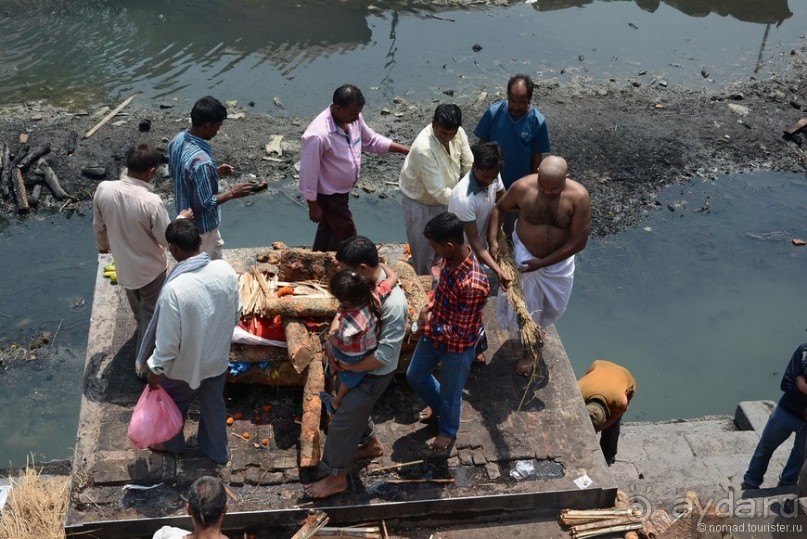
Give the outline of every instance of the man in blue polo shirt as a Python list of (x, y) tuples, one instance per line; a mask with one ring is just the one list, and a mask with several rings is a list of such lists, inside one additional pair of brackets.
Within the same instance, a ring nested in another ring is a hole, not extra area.
[[(491, 105), (481, 118), (474, 132), (481, 142), (497, 142), (501, 148), (504, 164), (501, 170), (501, 176), (507, 190), (517, 180), (529, 174), (536, 173), (544, 153), (552, 151), (545, 118), (531, 102), (534, 88), (534, 83), (528, 75), (518, 74), (510, 78), (507, 85), (507, 99), (499, 101)], [(504, 230), (508, 237), (512, 235), (513, 226), (517, 217), (516, 212), (505, 216)]]

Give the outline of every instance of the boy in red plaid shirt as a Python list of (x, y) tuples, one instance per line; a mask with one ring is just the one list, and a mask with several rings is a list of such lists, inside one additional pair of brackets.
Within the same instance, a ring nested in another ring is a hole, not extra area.
[[(433, 300), (421, 310), (418, 322), (422, 334), (407, 372), (407, 381), (427, 406), (420, 414), (421, 421), (438, 421), (438, 434), (431, 446), (432, 451), (443, 452), (449, 449), (455, 439), (459, 426), (463, 389), (473, 361), (482, 323), (482, 313), (489, 290), (488, 280), (469, 246), (465, 244), (463, 224), (453, 213), (443, 212), (429, 221), (423, 232), (435, 252), (444, 259)], [(433, 373), (437, 363), (441, 363), (441, 376), (438, 382)]]

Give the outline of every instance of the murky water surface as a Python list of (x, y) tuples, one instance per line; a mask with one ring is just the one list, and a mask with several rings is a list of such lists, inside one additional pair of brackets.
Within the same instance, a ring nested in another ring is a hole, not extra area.
[[(702, 78), (702, 70), (717, 82), (750, 74), (786, 54), (807, 25), (807, 3), (784, 0), (734, 0), (719, 2), (704, 0), (640, 0), (630, 1), (560, 0), (514, 1), (506, 8), (475, 5), (464, 9), (416, 8), (409, 2), (386, 0), (200, 0), (128, 2), (109, 0), (5, 0), (0, 11), (0, 102), (12, 103), (44, 97), (59, 102), (94, 103), (101, 99), (141, 92), (146, 99), (196, 98), (205, 93), (246, 103), (254, 101), (257, 110), (308, 115), (321, 109), (335, 87), (346, 81), (354, 82), (381, 101), (403, 94), (419, 99), (443, 96), (442, 91), (478, 92), (480, 87), (500, 87), (509, 74), (522, 71), (544, 78), (583, 75), (631, 76), (647, 84), (653, 77), (696, 85), (715, 84)], [(276, 95), (285, 106), (285, 112), (272, 103)]]
[[(405, 2), (309, 0), (203, 0), (129, 2), (92, 0), (7, 0), (0, 11), (0, 104), (40, 99), (88, 104), (138, 91), (151, 100), (193, 99), (204, 93), (255, 104), (255, 109), (281, 114), (310, 116), (321, 109), (335, 86), (349, 80), (366, 89), (371, 104), (400, 94), (424, 101), (453, 89), (457, 96), (502, 86), (510, 73), (522, 70), (540, 77), (630, 76), (647, 83), (653, 76), (697, 86), (753, 75), (789, 53), (807, 26), (807, 2), (737, 0), (719, 3), (704, 1), (558, 1), (516, 2), (505, 8), (413, 9)], [(675, 208), (651, 211), (640, 227), (615, 237), (594, 240), (580, 257), (572, 303), (558, 327), (577, 373), (582, 373), (591, 360), (601, 356), (627, 365), (638, 378), (639, 390), (628, 418), (647, 420), (731, 412), (739, 400), (777, 397), (780, 373), (793, 348), (805, 338), (803, 271), (807, 249), (790, 246), (789, 237), (802, 236), (807, 186), (802, 175), (756, 174), (668, 189), (659, 199)], [(54, 332), (58, 360), (15, 367), (0, 373), (0, 462), (21, 464), (32, 449), (39, 458), (67, 458), (73, 446), (96, 263), (90, 216), (53, 215), (0, 224), (0, 347), (26, 343), (41, 330)], [(314, 230), (303, 209), (282, 196), (265, 196), (226, 205), (222, 230), (229, 247), (259, 246), (279, 239), (291, 244), (308, 244)], [(354, 203), (359, 229), (378, 241), (404, 241), (400, 202), (364, 195)], [(709, 200), (709, 212), (695, 212)], [(272, 104), (276, 95), (286, 108)]]

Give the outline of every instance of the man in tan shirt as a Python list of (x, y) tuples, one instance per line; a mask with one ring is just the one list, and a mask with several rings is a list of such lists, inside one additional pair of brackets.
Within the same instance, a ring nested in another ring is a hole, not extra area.
[(424, 128), (415, 139), (409, 151), (399, 177), (399, 185), (403, 195), (403, 207), (406, 233), (412, 256), (414, 269), (418, 275), (429, 275), (432, 267), (436, 262), (436, 254), (423, 234), (424, 226), (434, 217), (446, 211), (454, 187), (462, 177), (466, 175), (472, 166), (473, 160), (467, 136), (461, 125), (461, 110), (455, 104), (441, 104), (436, 108), (432, 123)]
[(588, 412), (596, 432), (601, 432), (600, 445), (606, 461), (610, 465), (614, 463), (618, 445), (618, 439), (620, 431), (621, 418), (627, 410), (629, 403), (636, 391), (636, 381), (626, 368), (606, 360), (595, 360), (591, 365), (586, 373), (578, 382)]
[[(96, 246), (99, 253), (112, 253), (115, 263), (118, 283), (124, 288), (138, 326), (136, 350), (139, 350), (145, 332), (154, 310), (166, 273), (167, 265), (165, 231), (170, 221), (166, 208), (151, 183), (163, 158), (163, 154), (149, 144), (141, 144), (129, 150), (126, 161), (126, 170), (119, 180), (101, 182), (95, 192), (93, 202), (94, 227)], [(192, 218), (192, 210), (184, 210), (180, 215), (187, 218)], [(144, 365), (142, 369), (141, 376), (148, 373)]]

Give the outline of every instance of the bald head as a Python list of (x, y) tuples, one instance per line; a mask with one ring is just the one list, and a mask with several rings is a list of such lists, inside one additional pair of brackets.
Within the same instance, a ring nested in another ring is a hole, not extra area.
[(551, 180), (560, 180), (565, 179), (568, 171), (567, 161), (561, 157), (552, 155), (554, 156), (548, 156), (541, 161), (538, 171), (539, 173), (539, 177)]
[(541, 194), (549, 198), (553, 198), (559, 195), (563, 190), (565, 183), (568, 169), (566, 160), (558, 156), (548, 156), (541, 161), (538, 171), (538, 187)]

